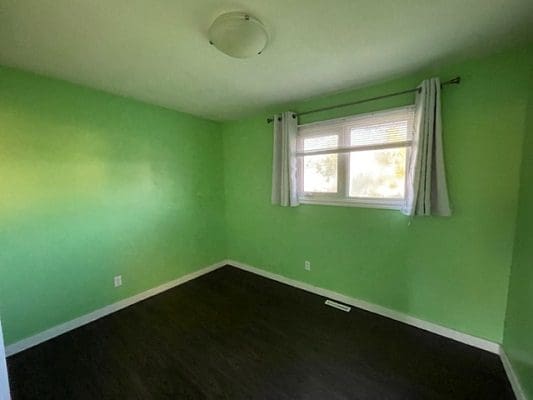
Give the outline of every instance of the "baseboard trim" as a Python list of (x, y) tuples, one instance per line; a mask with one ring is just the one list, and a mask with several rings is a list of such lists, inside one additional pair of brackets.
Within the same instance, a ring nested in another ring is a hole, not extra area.
[(226, 265), (230, 265), (245, 271), (303, 290), (359, 308), (370, 312), (384, 316), (465, 344), (499, 355), (508, 378), (518, 400), (528, 400), (508, 357), (500, 344), (483, 339), (413, 317), (403, 313), (326, 289), (282, 276), (235, 260), (228, 259), (213, 264), (156, 287), (140, 293), (56, 326), (6, 346), (5, 353), (8, 357), (75, 329), (120, 310), (216, 270)]
[(168, 290), (211, 272), (225, 265), (227, 261), (221, 261), (168, 282), (112, 304), (74, 319), (58, 325), (9, 345), (5, 349), (6, 356), (8, 357), (22, 351), (30, 348), (46, 341), (101, 318), (139, 302)]
[(358, 299), (347, 296), (333, 291), (295, 280), (234, 260), (228, 259), (216, 263), (184, 276), (133, 296), (61, 324), (9, 345), (5, 347), (6, 356), (10, 356), (27, 349), (91, 322), (175, 287), (213, 271), (225, 265), (231, 265), (235, 267), (278, 282), (294, 287), (371, 312), (384, 316), (469, 345), (496, 354), (500, 354), (500, 345), (496, 343), (416, 318), (394, 310)]
[(500, 344), (448, 328), (410, 316), (406, 314), (381, 306), (361, 300), (344, 295), (333, 291), (295, 280), (234, 260), (228, 259), (226, 263), (235, 267), (269, 279), (282, 283), (331, 299), (377, 314), (384, 316), (439, 335), (495, 354), (500, 354)]
[(500, 348), (500, 357), (507, 376), (517, 400), (527, 400), (525, 393), (520, 383), (520, 381), (513, 368), (511, 362), (503, 348)]
[(6, 363), (5, 358), (5, 352), (3, 338), (2, 325), (0, 320), (0, 400), (10, 400), (11, 398), (9, 384), (8, 372)]

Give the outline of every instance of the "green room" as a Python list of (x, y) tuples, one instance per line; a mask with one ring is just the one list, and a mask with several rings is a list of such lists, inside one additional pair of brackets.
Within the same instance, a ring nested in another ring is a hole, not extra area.
[(52, 399), (533, 399), (533, 3), (529, 0), (376, 2), (347, 0), (197, 1), (120, 0), (66, 1), (0, 1), (0, 400)]

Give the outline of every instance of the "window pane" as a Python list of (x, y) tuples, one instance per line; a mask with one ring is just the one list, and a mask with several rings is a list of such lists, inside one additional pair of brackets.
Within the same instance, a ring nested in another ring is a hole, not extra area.
[(304, 166), (303, 170), (304, 188), (304, 192), (312, 192), (333, 193), (337, 193), (337, 154), (329, 154), (323, 155), (305, 156), (303, 162)]
[(405, 182), (406, 148), (394, 148), (388, 149), (354, 152), (350, 153), (350, 166), (349, 197), (399, 198), (404, 198)]
[(334, 149), (338, 147), (338, 135), (329, 135), (325, 136), (320, 136), (305, 138), (304, 141), (304, 151), (310, 151), (325, 150)]

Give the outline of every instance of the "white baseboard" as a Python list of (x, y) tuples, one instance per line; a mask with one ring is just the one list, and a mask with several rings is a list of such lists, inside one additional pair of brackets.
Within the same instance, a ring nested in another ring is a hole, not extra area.
[(511, 363), (506, 354), (499, 344), (416, 318), (388, 308), (340, 294), (336, 292), (292, 279), (233, 260), (228, 259), (214, 264), (123, 300), (51, 328), (7, 346), (5, 350), (6, 357), (27, 349), (115, 312), (175, 287), (227, 265), (235, 267), (278, 282), (282, 283), (331, 299), (377, 314), (390, 318), (468, 345), (500, 355), (505, 370), (514, 392), (518, 400), (527, 400), (518, 378), (514, 371)]
[(499, 354), (500, 350), (500, 345), (496, 343), (432, 323), (408, 315), (388, 308), (340, 294), (336, 292), (315, 286), (295, 280), (273, 273), (233, 260), (225, 260), (225, 263), (246, 271), (250, 272), (275, 281), (282, 283), (331, 299), (377, 314), (405, 323), (410, 325), (454, 340), (492, 353)]
[(518, 377), (515, 372), (509, 359), (503, 348), (500, 348), (500, 357), (509, 381), (512, 387), (514, 393), (517, 399), (518, 400), (527, 400), (525, 393), (521, 385)]
[(7, 367), (5, 359), (5, 354), (2, 329), (1, 320), (0, 322), (0, 400), (9, 400), (11, 399), (9, 387), (9, 383)]
[(182, 277), (115, 303), (51, 328), (7, 346), (5, 350), (8, 357), (45, 341), (91, 322), (143, 300), (158, 294), (203, 275), (213, 271), (227, 264), (269, 279), (279, 282), (328, 298), (362, 309), (414, 326), (439, 335), (479, 348), (496, 354), (500, 354), (500, 345), (496, 343), (432, 323), (408, 315), (388, 308), (340, 294), (336, 292), (291, 279), (233, 260), (225, 260), (186, 275)]
[(221, 261), (183, 276), (179, 278), (120, 301), (56, 326), (14, 343), (5, 348), (6, 356), (10, 356), (27, 349), (96, 320), (141, 301), (187, 282), (205, 274), (209, 273), (225, 265), (226, 261)]

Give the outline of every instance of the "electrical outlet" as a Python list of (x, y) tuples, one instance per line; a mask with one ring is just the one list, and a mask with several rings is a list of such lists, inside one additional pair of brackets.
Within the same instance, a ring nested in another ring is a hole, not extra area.
[(120, 275), (114, 277), (114, 287), (118, 287), (122, 285), (122, 276)]
[(310, 261), (305, 261), (304, 264), (304, 269), (308, 271), (312, 270), (311, 269), (311, 265)]

